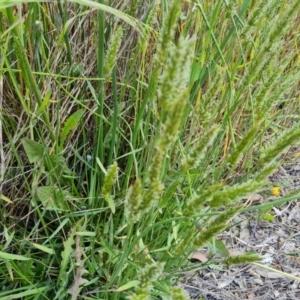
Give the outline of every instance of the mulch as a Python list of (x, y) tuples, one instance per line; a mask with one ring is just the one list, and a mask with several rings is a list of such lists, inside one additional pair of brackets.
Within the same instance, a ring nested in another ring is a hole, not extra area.
[[(193, 260), (199, 268), (193, 271), (183, 272), (179, 285), (187, 291), (191, 299), (220, 300), (252, 300), (292, 300), (300, 299), (300, 201), (294, 200), (279, 207), (275, 207), (267, 213), (269, 218), (261, 218), (258, 212), (245, 213), (236, 217), (232, 222), (239, 224), (218, 237), (223, 243), (231, 254), (244, 254), (248, 252), (254, 252), (259, 254), (265, 259), (259, 264), (283, 272), (279, 273), (259, 266), (255, 264), (233, 266), (229, 268), (212, 264), (206, 263), (207, 267), (202, 267), (206, 256), (209, 258), (207, 249), (199, 249)], [(300, 186), (300, 161), (298, 155), (292, 155), (290, 160), (281, 166), (277, 172), (270, 179), (270, 186), (280, 186), (281, 195), (276, 197), (270, 195), (255, 194), (251, 201), (261, 203), (285, 196), (298, 190)], [(299, 281), (288, 277), (283, 273), (289, 274), (299, 278)]]

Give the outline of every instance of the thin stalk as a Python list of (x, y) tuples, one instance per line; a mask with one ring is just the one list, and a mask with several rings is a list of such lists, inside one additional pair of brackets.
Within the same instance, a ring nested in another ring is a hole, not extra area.
[(113, 162), (113, 157), (114, 149), (116, 141), (117, 130), (118, 122), (118, 106), (117, 87), (117, 82), (116, 71), (116, 67), (114, 67), (112, 73), (112, 85), (113, 101), (114, 105), (113, 110), (112, 132), (112, 136), (110, 149), (108, 161), (108, 165), (111, 165)]
[[(104, 38), (105, 30), (105, 20), (104, 11), (100, 10), (98, 12), (98, 49), (97, 60), (98, 76), (100, 79), (104, 77), (104, 50), (105, 36)], [(96, 141), (97, 141), (96, 155), (105, 166), (104, 160), (103, 145), (104, 139), (103, 132), (104, 134), (103, 126), (103, 122), (101, 117), (97, 117), (97, 137)], [(104, 83), (101, 79), (98, 82), (98, 105), (97, 112), (98, 116), (103, 116), (104, 100)], [(100, 178), (100, 186), (103, 181), (103, 174), (102, 172), (99, 174)], [(98, 0), (98, 4), (104, 4), (104, 0)]]

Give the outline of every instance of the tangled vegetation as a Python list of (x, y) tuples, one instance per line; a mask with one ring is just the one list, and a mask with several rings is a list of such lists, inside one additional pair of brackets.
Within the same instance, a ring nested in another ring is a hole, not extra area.
[[(289, 147), (298, 143), (300, 134), (299, 119), (299, 0), (270, 1), (256, 0), (211, 1), (199, 0), (184, 1), (180, 0), (117, 1), (113, 0), (27, 1), (0, 0), (1, 49), (0, 74), (0, 159), (0, 209), (0, 299), (159, 299), (188, 299), (187, 295), (175, 285), (181, 271), (194, 267), (187, 258), (196, 249), (210, 245), (217, 247), (217, 235), (228, 228), (228, 222), (236, 215), (244, 211), (271, 208), (274, 203), (269, 202), (256, 206), (248, 206), (247, 197), (257, 191), (272, 190), (267, 178), (279, 167), (282, 153)], [(213, 264), (249, 263), (261, 260), (257, 254), (247, 253), (240, 256), (214, 260)], [(278, 199), (277, 204), (300, 197), (296, 195)]]

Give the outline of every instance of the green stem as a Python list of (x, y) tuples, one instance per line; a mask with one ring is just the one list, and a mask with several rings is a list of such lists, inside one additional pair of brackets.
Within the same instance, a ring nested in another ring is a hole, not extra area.
[[(103, 121), (102, 121), (104, 102), (104, 83), (101, 79), (98, 82), (98, 107), (97, 112), (98, 116), (97, 121), (97, 140), (96, 138), (97, 144), (96, 155), (100, 160), (103, 165), (107, 165), (104, 163), (103, 142), (104, 139), (103, 134), (104, 130), (103, 129)], [(98, 12), (98, 51), (97, 60), (98, 74), (98, 78), (104, 78), (104, 43), (105, 39), (104, 34), (105, 28), (105, 20), (104, 11), (100, 10)], [(101, 171), (100, 176), (100, 186), (103, 181), (103, 174)], [(98, 0), (98, 4), (104, 4), (104, 0)]]
[(112, 136), (110, 149), (108, 161), (108, 165), (111, 165), (113, 162), (113, 158), (114, 148), (116, 143), (116, 139), (118, 120), (118, 106), (117, 87), (116, 68), (117, 67), (114, 67), (112, 73), (112, 87), (113, 99), (114, 107), (112, 125)]

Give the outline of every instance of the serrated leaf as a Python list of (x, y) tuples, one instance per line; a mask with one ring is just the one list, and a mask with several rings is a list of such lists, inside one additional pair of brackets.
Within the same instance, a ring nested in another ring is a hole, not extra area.
[(87, 270), (82, 268), (79, 272), (76, 272), (76, 277), (73, 284), (68, 290), (67, 292), (72, 295), (72, 296), (71, 300), (75, 300), (79, 298), (78, 297), (83, 287), (81, 286), (83, 285), (89, 281), (81, 276), (88, 272)]
[(18, 262), (18, 268), (21, 273), (24, 277), (25, 278), (31, 277), (35, 276), (36, 272), (36, 269), (34, 265), (34, 260), (26, 260), (28, 261), (24, 261)]
[(72, 233), (69, 237), (63, 244), (64, 245), (64, 249), (61, 254), (62, 258), (61, 265), (60, 274), (66, 271), (66, 269), (70, 260), (71, 255), (74, 251), (75, 250), (71, 247), (74, 245), (74, 233)]
[(70, 116), (69, 117), (66, 121), (62, 130), (60, 144), (60, 145), (62, 148), (68, 135), (71, 131), (75, 129), (78, 123), (82, 117), (84, 113), (84, 111), (83, 109), (79, 109)]
[(22, 261), (29, 260), (32, 258), (28, 258), (24, 256), (12, 254), (4, 252), (1, 252), (0, 250), (0, 258), (11, 260), (20, 260)]
[(55, 251), (52, 249), (42, 245), (34, 243), (32, 243), (33, 246), (40, 250), (49, 254), (55, 254)]
[(22, 142), (24, 147), (25, 151), (30, 163), (42, 162), (43, 158), (45, 151), (45, 147), (39, 143), (27, 138), (23, 138)]
[(74, 251), (75, 250), (71, 247), (75, 244), (74, 237), (74, 232), (72, 232), (66, 241), (63, 243), (64, 249), (61, 254), (62, 259), (61, 262), (59, 275), (57, 279), (57, 286), (59, 286), (60, 287), (55, 296), (54, 300), (58, 299), (62, 299), (62, 295), (65, 294), (68, 282), (68, 275), (66, 271), (68, 266), (69, 265), (71, 256)]

